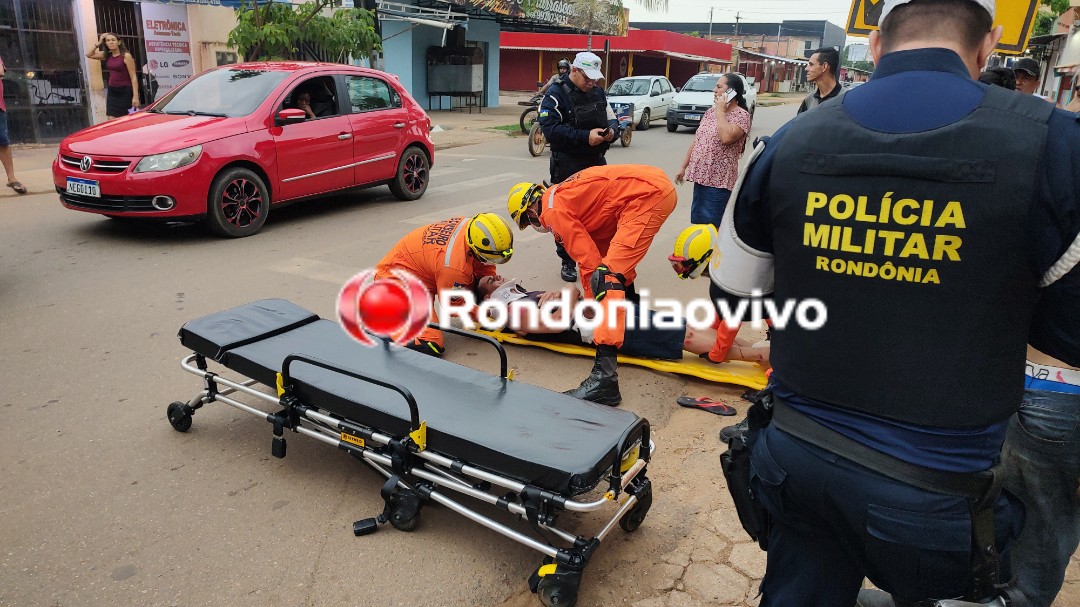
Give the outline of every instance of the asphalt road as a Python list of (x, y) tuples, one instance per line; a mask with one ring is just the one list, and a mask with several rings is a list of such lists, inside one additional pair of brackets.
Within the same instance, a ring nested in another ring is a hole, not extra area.
[[(261, 298), (283, 297), (332, 319), (337, 288), (354, 273), (372, 266), (398, 238), (413, 227), (444, 218), (486, 211), (505, 213), (505, 194), (515, 182), (545, 179), (549, 154), (530, 158), (524, 137), (438, 152), (428, 193), (416, 203), (397, 202), (384, 187), (274, 210), (261, 234), (241, 240), (219, 239), (197, 225), (156, 225), (116, 221), (63, 209), (51, 193), (0, 202), (0, 361), (4, 370), (0, 398), (5, 430), (0, 450), (0, 605), (491, 605), (513, 600), (527, 602), (525, 580), (541, 556), (438, 507), (426, 509), (421, 528), (409, 535), (387, 527), (370, 537), (353, 538), (350, 523), (381, 512), (380, 478), (344, 454), (301, 436), (291, 436), (287, 459), (270, 457), (271, 429), (263, 420), (217, 403), (198, 411), (189, 434), (177, 434), (165, 420), (166, 404), (194, 396), (201, 382), (178, 367), (185, 353), (175, 334), (186, 320)], [(616, 531), (584, 578), (582, 605), (632, 603), (658, 594), (622, 569), (628, 562), (643, 567), (687, 534), (679, 500), (665, 500), (665, 486), (660, 483), (652, 513), (635, 536)], [(656, 439), (670, 449), (681, 441), (670, 421), (676, 396), (686, 390), (707, 391), (714, 385), (641, 370), (622, 371), (625, 406), (653, 420)], [(675, 280), (665, 260), (675, 235), (688, 223), (691, 184), (679, 187), (681, 201), (639, 272), (639, 284), (686, 299), (702, 295), (706, 285)], [(648, 131), (635, 133), (631, 147), (611, 150), (609, 162), (652, 164), (674, 174), (693, 137), (685, 128), (671, 135), (660, 120)], [(574, 387), (588, 372), (591, 361), (511, 348), (519, 380), (559, 390)], [(529, 231), (517, 239), (514, 259), (500, 270), (536, 289), (560, 285), (551, 237)], [(652, 467), (675, 488), (703, 478), (711, 500), (693, 507), (705, 511), (729, 507), (716, 493), (715, 444), (701, 445), (698, 470), (667, 470), (660, 456)], [(496, 359), (482, 349), (450, 337), (450, 360), (495, 371)], [(795, 105), (758, 109), (753, 135), (768, 134), (794, 114)], [(702, 425), (709, 436), (730, 419), (685, 411), (684, 427)]]

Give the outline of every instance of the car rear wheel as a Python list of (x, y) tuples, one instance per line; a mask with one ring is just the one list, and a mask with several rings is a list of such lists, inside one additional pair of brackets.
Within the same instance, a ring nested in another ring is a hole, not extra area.
[(270, 204), (270, 193), (262, 179), (254, 172), (245, 168), (235, 167), (224, 171), (216, 177), (211, 187), (207, 210), (206, 223), (211, 230), (221, 235), (236, 238), (250, 236), (259, 231), (265, 222)]
[(643, 112), (642, 118), (638, 126), (638, 130), (648, 130), (651, 118), (651, 113), (649, 108), (645, 108)]
[(409, 146), (401, 156), (395, 177), (390, 184), (391, 193), (400, 200), (409, 201), (419, 199), (426, 191), (430, 178), (430, 162), (426, 152), (415, 146)]

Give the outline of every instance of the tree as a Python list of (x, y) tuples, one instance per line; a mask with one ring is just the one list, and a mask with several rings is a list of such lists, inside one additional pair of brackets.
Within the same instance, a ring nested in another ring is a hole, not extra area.
[(1055, 17), (1060, 15), (1070, 8), (1070, 0), (1042, 0), (1041, 4), (1049, 7), (1053, 12)]
[(336, 10), (331, 16), (323, 15), (323, 9), (329, 7), (335, 0), (313, 0), (300, 5), (254, 0), (251, 8), (243, 4), (237, 12), (237, 25), (229, 34), (228, 42), (237, 47), (246, 60), (281, 59), (303, 59), (305, 47), (321, 51), (329, 61), (345, 62), (349, 57), (362, 58), (381, 48), (381, 40), (375, 31), (374, 14), (370, 11), (358, 8)]
[(1054, 23), (1059, 16), (1070, 8), (1070, 0), (1041, 0), (1041, 4), (1049, 9), (1039, 10), (1036, 14), (1036, 21), (1034, 25), (1032, 35), (1035, 36), (1040, 36), (1052, 33)]
[(1036, 14), (1036, 21), (1034, 26), (1032, 35), (1036, 37), (1049, 34), (1056, 19), (1055, 16), (1050, 13), (1041, 11)]

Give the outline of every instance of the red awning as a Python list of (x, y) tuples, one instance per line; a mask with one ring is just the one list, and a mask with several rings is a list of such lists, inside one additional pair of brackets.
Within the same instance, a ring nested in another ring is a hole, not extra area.
[[(732, 47), (728, 44), (661, 30), (642, 30), (630, 29), (625, 37), (602, 36), (594, 35), (592, 39), (592, 48), (595, 53), (601, 51), (606, 41), (610, 41), (611, 52), (634, 52), (638, 53), (653, 52), (675, 58), (706, 62), (731, 63)], [(516, 32), (502, 32), (500, 36), (500, 48), (511, 50), (533, 50), (575, 52), (586, 51), (588, 44), (587, 35)]]

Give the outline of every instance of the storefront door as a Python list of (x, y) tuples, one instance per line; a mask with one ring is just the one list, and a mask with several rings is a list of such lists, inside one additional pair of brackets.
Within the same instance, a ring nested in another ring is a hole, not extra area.
[(12, 142), (28, 143), (55, 142), (89, 124), (88, 101), (79, 61), (84, 51), (79, 49), (74, 26), (71, 0), (0, 0), (0, 55), (6, 67), (4, 79), (4, 99), (7, 105), (9, 130)]

